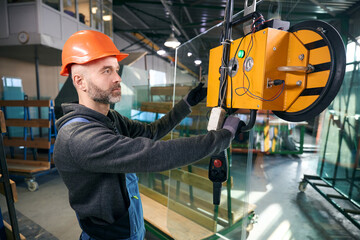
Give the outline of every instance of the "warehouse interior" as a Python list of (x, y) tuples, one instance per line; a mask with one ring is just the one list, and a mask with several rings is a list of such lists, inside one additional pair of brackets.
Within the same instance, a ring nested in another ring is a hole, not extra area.
[[(225, 93), (228, 113), (234, 114), (248, 125), (255, 124), (235, 137), (227, 151), (227, 180), (221, 181), (220, 204), (213, 204), (214, 184), (209, 178), (209, 165), (212, 161), (211, 155), (190, 165), (161, 172), (137, 173), (146, 229), (146, 240), (162, 239), (360, 239), (360, 107), (358, 97), (360, 81), (360, 29), (357, 24), (360, 19), (360, 0), (254, 0), (196, 0), (2, 0), (0, 4), (0, 73), (2, 81), (0, 93), (1, 150), (0, 239), (16, 239), (65, 240), (78, 239), (82, 231), (75, 213), (69, 203), (69, 193), (54, 163), (53, 151), (58, 131), (54, 123), (63, 115), (60, 104), (79, 101), (70, 77), (60, 75), (63, 47), (67, 39), (76, 32), (83, 30), (96, 30), (109, 36), (119, 51), (130, 55), (119, 63), (121, 82), (121, 100), (110, 107), (127, 118), (144, 123), (151, 123), (161, 118), (192, 89), (202, 82), (208, 89), (207, 98), (192, 108), (192, 112), (160, 141), (165, 141), (207, 134), (211, 111), (222, 100), (221, 95)], [(275, 76), (287, 76), (279, 85), (264, 77), (265, 86), (252, 83), (252, 76), (271, 76), (279, 64), (286, 65), (284, 73)], [(314, 93), (290, 92), (300, 88), (304, 91), (306, 80), (321, 96), (313, 99)], [(287, 70), (291, 63), (309, 61), (306, 69)], [(228, 62), (232, 67), (222, 70), (225, 47), (229, 46)], [(224, 75), (229, 83), (226, 94), (219, 83)], [(262, 36), (268, 36), (266, 52), (261, 46)], [(261, 14), (247, 19), (250, 23), (242, 19), (255, 11)], [(262, 92), (271, 91), (270, 95), (257, 96), (260, 87)], [(285, 101), (287, 109), (279, 107), (279, 101)], [(291, 106), (284, 100), (285, 96), (293, 101)], [(234, 25), (227, 26), (230, 14)], [(259, 64), (256, 60), (263, 57), (265, 62)], [(270, 36), (287, 36), (278, 40)], [(307, 53), (298, 55), (303, 47)], [(249, 81), (249, 86), (244, 88), (244, 81)], [(310, 46), (314, 40), (318, 45)]]

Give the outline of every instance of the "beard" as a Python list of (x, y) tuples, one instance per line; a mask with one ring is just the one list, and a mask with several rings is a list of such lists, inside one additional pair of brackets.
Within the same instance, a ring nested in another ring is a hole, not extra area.
[[(90, 81), (88, 81), (88, 87), (89, 85), (88, 93), (91, 99), (96, 102), (104, 104), (113, 104), (119, 102), (121, 99), (121, 88), (120, 83), (116, 84), (109, 89), (107, 90), (103, 90), (98, 87)], [(112, 92), (116, 89), (119, 89), (120, 87), (120, 91), (118, 92)]]

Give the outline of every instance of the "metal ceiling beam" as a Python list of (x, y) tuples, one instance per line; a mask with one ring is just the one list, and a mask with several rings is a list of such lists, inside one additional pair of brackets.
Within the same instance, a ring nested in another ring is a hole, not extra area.
[(189, 41), (190, 39), (186, 32), (184, 30), (176, 17), (168, 5), (165, 1), (166, 0), (160, 0), (166, 10), (167, 10), (170, 15), (170, 16), (176, 25), (179, 29), (183, 36)]
[(356, 3), (351, 6), (352, 7), (348, 9), (347, 14), (350, 15), (356, 12), (360, 9), (360, 1), (357, 1)]
[[(150, 51), (156, 53), (157, 50), (161, 49), (158, 45), (148, 38), (144, 37), (141, 33), (130, 33), (132, 34), (127, 34), (126, 37), (130, 39), (130, 37), (131, 35), (132, 39), (133, 42), (133, 38), (137, 39), (136, 43), (141, 43), (145, 46), (147, 46), (143, 48), (148, 49), (150, 49)], [(198, 75), (185, 65), (182, 63), (178, 61), (178, 66), (183, 69), (187, 70), (188, 72), (196, 78), (198, 78)], [(174, 57), (167, 55), (169, 56), (163, 57), (158, 56), (161, 58), (168, 59), (172, 62), (176, 62), (175, 61)]]
[[(166, 0), (160, 0), (164, 7), (168, 12), (170, 15), (172, 19), (175, 23), (179, 29), (180, 31), (187, 40), (188, 42), (190, 39), (186, 32), (183, 28), (182, 26), (175, 15), (172, 11), (168, 5), (165, 1)], [(197, 52), (195, 47), (194, 47), (192, 43), (190, 43), (190, 45), (193, 50), (193, 52)], [(201, 40), (200, 43), (203, 48), (203, 49), (207, 49), (206, 48)]]
[[(143, 39), (141, 35), (137, 33), (133, 33), (133, 36), (137, 38), (143, 42), (145, 44), (151, 47), (156, 51), (160, 49), (160, 47), (156, 44), (151, 41), (152, 40), (147, 39)], [(182, 68), (187, 70), (189, 73), (195, 77), (197, 77), (199, 76), (186, 66), (185, 65), (178, 61), (178, 65)], [(174, 62), (175, 60), (173, 57), (169, 56), (165, 57), (167, 58), (171, 61)]]
[[(127, 25), (131, 27), (133, 30), (134, 28), (134, 26), (125, 19), (115, 12), (113, 12), (113, 16), (114, 16), (123, 22)], [(141, 35), (142, 42), (147, 41), (148, 41), (152, 42), (153, 41), (144, 34), (139, 31), (139, 32), (136, 38), (137, 38), (138, 41), (140, 38), (138, 36)], [(130, 36), (134, 37), (133, 35), (129, 34)], [(114, 29), (114, 32), (116, 32), (116, 29)]]
[(130, 9), (140, 12), (146, 15), (161, 21), (168, 24), (172, 24), (170, 22), (164, 19), (158, 17), (147, 12), (137, 8), (129, 5), (127, 3), (126, 6)]
[(145, 28), (148, 29), (150, 29), (150, 26), (147, 24), (140, 18), (131, 10), (125, 5), (122, 5), (122, 8), (126, 10), (124, 11), (126, 11), (135, 19)]
[(298, 4), (300, 0), (297, 0), (297, 1), (292, 7), (285, 17), (284, 16), (284, 20), (287, 20), (289, 15), (291, 14)]
[(133, 28), (133, 25), (131, 24), (125, 19), (119, 15), (114, 11), (113, 12), (113, 16), (117, 17), (117, 18), (129, 26)]
[(308, 0), (311, 2), (323, 9), (323, 10), (329, 14), (333, 17), (336, 17), (336, 14), (333, 12), (323, 4), (321, 3), (317, 0)]
[[(188, 10), (187, 7), (183, 7), (183, 9), (185, 13), (185, 14), (187, 17), (190, 23), (193, 23), (193, 20), (190, 15)], [(193, 29), (196, 35), (199, 35), (199, 33), (195, 27), (194, 29)], [(184, 1), (182, 0), (179, 1), (183, 4), (184, 4)]]
[(197, 5), (199, 5), (205, 0), (200, 0), (196, 1), (190, 4), (191, 7), (193, 7)]

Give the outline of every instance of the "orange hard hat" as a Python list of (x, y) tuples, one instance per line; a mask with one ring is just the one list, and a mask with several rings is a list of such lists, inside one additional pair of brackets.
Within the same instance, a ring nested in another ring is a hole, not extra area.
[(119, 62), (128, 56), (128, 54), (122, 53), (118, 50), (112, 40), (106, 35), (100, 32), (91, 30), (83, 30), (75, 33), (65, 42), (62, 53), (62, 65), (60, 75), (64, 76), (68, 76), (70, 71), (69, 67), (72, 64), (84, 64), (97, 59), (110, 56), (115, 56)]

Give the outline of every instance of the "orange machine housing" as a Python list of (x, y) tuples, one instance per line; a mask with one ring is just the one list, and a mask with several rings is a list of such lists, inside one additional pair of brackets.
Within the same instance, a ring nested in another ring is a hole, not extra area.
[[(312, 31), (302, 30), (294, 33), (270, 28), (266, 28), (255, 33), (248, 35), (242, 40), (242, 38), (236, 40), (231, 43), (230, 52), (230, 59), (236, 58), (238, 63), (237, 72), (232, 77), (228, 76), (227, 83), (225, 104), (227, 108), (232, 108), (265, 110), (284, 111), (292, 112), (299, 111), (307, 107), (315, 101), (314, 96), (305, 98), (300, 101), (296, 101), (304, 89), (309, 85), (307, 72), (285, 71), (279, 71), (277, 67), (292, 66), (307, 67), (310, 59), (314, 63), (330, 61), (330, 55), (328, 47), (325, 47), (318, 52), (310, 55), (310, 51), (305, 48), (304, 44), (311, 42), (318, 39), (323, 39), (320, 35)], [(220, 85), (220, 70), (223, 51), (223, 45), (210, 50), (209, 68), (208, 75), (208, 84), (207, 107), (213, 107), (218, 106), (219, 91)], [(268, 83), (276, 79), (284, 80), (285, 84), (269, 86)], [(325, 85), (330, 71), (326, 71), (324, 76), (320, 76), (324, 80), (316, 84)], [(253, 65), (251, 69), (246, 70), (245, 64), (249, 64), (247, 58), (252, 58)], [(241, 49), (245, 52), (244, 57), (237, 55)]]

